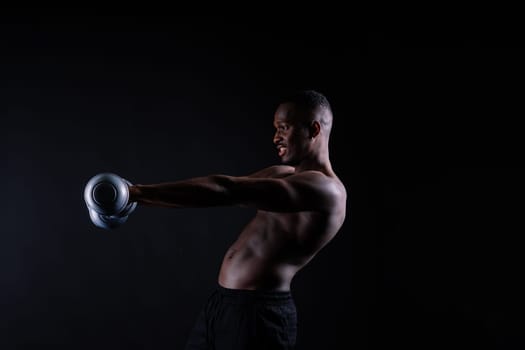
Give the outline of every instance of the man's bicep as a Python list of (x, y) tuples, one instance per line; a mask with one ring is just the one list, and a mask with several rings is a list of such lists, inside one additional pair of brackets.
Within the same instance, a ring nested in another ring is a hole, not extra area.
[(241, 177), (232, 178), (231, 186), (230, 184), (228, 191), (235, 203), (243, 206), (256, 207), (257, 209), (269, 211), (298, 211), (297, 207), (299, 203), (293, 189), (286, 182), (281, 179)]
[(256, 207), (261, 210), (281, 212), (293, 212), (313, 210), (319, 209), (319, 205), (323, 202), (322, 194), (312, 185), (302, 180), (286, 178), (282, 179), (257, 179), (244, 177), (234, 179), (231, 189), (231, 194), (236, 202), (240, 205)]

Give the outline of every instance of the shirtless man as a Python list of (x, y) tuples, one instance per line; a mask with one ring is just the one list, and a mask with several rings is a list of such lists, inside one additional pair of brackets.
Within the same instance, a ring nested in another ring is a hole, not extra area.
[(282, 102), (276, 110), (274, 117), (275, 136), (273, 140), (283, 165), (272, 166), (247, 176), (213, 175), (168, 183), (129, 186), (130, 202), (146, 205), (180, 208), (190, 207), (235, 206), (249, 206), (257, 209), (256, 215), (241, 232), (238, 238), (225, 254), (218, 278), (217, 288), (207, 301), (188, 340), (186, 349), (291, 349), (295, 346), (297, 321), (295, 305), (291, 295), (291, 282), (296, 273), (312, 259), (337, 233), (345, 220), (347, 194), (344, 186), (333, 171), (329, 157), (329, 139), (333, 118), (331, 109), (326, 97), (316, 91), (304, 91)]

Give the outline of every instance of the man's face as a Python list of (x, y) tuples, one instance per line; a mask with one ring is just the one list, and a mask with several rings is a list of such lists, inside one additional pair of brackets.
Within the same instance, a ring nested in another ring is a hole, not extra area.
[(305, 124), (301, 120), (303, 119), (298, 110), (291, 103), (286, 103), (280, 105), (277, 109), (274, 116), (274, 126), (276, 130), (273, 140), (274, 143), (277, 147), (278, 155), (281, 159), (282, 163), (296, 166), (307, 154), (309, 142), (308, 129)]

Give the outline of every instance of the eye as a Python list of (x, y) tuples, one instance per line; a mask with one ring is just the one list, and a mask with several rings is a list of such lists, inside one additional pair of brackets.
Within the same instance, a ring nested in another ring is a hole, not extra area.
[(276, 125), (275, 128), (278, 131), (283, 132), (288, 130), (289, 128), (289, 126), (284, 124), (278, 124), (280, 125)]

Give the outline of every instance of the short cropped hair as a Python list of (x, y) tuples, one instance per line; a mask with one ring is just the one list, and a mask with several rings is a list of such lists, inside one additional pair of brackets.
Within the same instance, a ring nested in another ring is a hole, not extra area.
[(282, 99), (280, 103), (291, 103), (295, 105), (299, 108), (305, 110), (312, 111), (320, 107), (326, 111), (326, 113), (317, 114), (320, 118), (318, 120), (329, 136), (332, 127), (333, 119), (332, 109), (328, 100), (323, 94), (317, 91), (313, 90), (301, 90), (290, 95)]
[(331, 112), (331, 107), (329, 102), (327, 98), (321, 93), (317, 91), (313, 90), (302, 90), (293, 93), (282, 99), (281, 103), (292, 103), (302, 108), (309, 109), (314, 109), (317, 107), (321, 107), (325, 108)]

